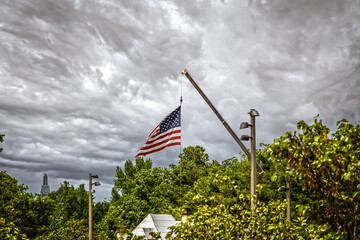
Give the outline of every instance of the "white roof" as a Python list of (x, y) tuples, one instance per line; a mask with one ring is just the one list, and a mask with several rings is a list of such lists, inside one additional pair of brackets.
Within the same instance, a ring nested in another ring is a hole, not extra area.
[(161, 239), (165, 239), (166, 235), (169, 231), (168, 227), (173, 226), (177, 223), (180, 222), (175, 220), (173, 216), (169, 214), (149, 214), (132, 232), (134, 235), (139, 236), (145, 236), (147, 240), (151, 238), (150, 233), (151, 232), (159, 232), (161, 237)]

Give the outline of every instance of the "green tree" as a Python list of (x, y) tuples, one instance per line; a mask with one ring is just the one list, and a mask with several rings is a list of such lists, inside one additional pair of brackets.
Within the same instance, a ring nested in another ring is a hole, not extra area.
[(0, 218), (6, 219), (5, 220), (4, 224), (11, 227), (12, 226), (16, 227), (20, 232), (30, 238), (34, 238), (47, 230), (46, 227), (50, 217), (52, 207), (51, 203), (35, 197), (31, 193), (26, 192), (27, 188), (23, 185), (18, 185), (18, 181), (3, 171), (0, 174)]
[(168, 175), (170, 188), (172, 192), (172, 202), (175, 204), (173, 205), (178, 207), (184, 205), (191, 204), (190, 201), (194, 195), (193, 190), (195, 182), (200, 178), (207, 176), (208, 166), (211, 165), (208, 155), (203, 147), (197, 146), (190, 146), (183, 149), (182, 153), (180, 153), (178, 165), (172, 164), (169, 165), (169, 170)]
[(298, 124), (298, 128), (301, 132), (287, 133), (278, 139), (275, 139), (273, 144), (269, 145), (266, 151), (267, 156), (274, 161), (282, 162), (286, 161), (287, 166), (295, 169), (295, 171), (289, 174), (296, 178), (303, 191), (308, 194), (306, 201), (302, 201), (296, 208), (312, 220), (320, 224), (329, 223), (333, 231), (346, 232), (348, 239), (357, 239), (360, 232), (360, 226), (359, 222), (360, 212), (359, 204), (360, 200), (360, 128), (358, 124), (353, 125), (344, 120), (337, 122), (337, 131), (329, 137), (330, 130), (323, 124), (321, 120), (315, 119), (314, 124), (310, 125), (301, 120)]
[[(179, 165), (172, 164), (167, 168), (152, 168), (152, 163), (150, 159), (146, 160), (142, 158), (138, 158), (134, 165), (129, 159), (125, 164), (124, 169), (118, 168), (112, 195), (112, 201), (107, 214), (98, 226), (104, 232), (107, 228), (112, 230), (108, 235), (109, 237), (114, 235), (116, 227), (122, 229), (127, 228), (132, 229), (149, 213), (171, 213), (175, 218), (180, 219), (180, 206), (187, 204), (196, 212), (197, 202), (192, 199), (199, 193), (210, 196), (216, 191), (220, 201), (228, 202), (238, 195), (228, 186), (223, 185), (219, 186), (210, 180), (222, 176), (227, 176), (229, 180), (228, 184), (234, 181), (242, 182), (247, 187), (248, 180), (243, 180), (240, 176), (245, 176), (247, 170), (249, 173), (249, 161), (243, 161), (240, 162), (235, 159), (231, 159), (220, 164), (216, 161), (210, 161), (205, 149), (199, 146), (183, 148), (183, 152), (179, 156)], [(246, 187), (240, 189), (246, 189)]]
[(150, 171), (152, 168), (152, 163), (150, 159), (144, 160), (142, 157), (140, 157), (136, 159), (136, 161), (135, 165), (130, 161), (132, 160), (127, 160), (125, 163), (124, 170), (122, 169), (118, 166), (116, 170), (116, 178), (114, 181), (114, 188), (123, 195), (129, 194), (133, 192), (133, 190), (136, 186), (136, 176), (140, 171), (147, 172), (145, 171)]
[(179, 158), (179, 162), (178, 166), (170, 165), (172, 168), (176, 178), (175, 180), (175, 184), (180, 186), (180, 181), (183, 188), (186, 193), (188, 188), (191, 188), (197, 179), (202, 176), (206, 174), (206, 165), (209, 161), (209, 156), (205, 153), (205, 149), (199, 146), (190, 146), (183, 149), (182, 153), (180, 153)]
[(173, 195), (169, 181), (169, 171), (163, 168), (152, 167), (152, 163), (150, 159), (145, 160), (141, 157), (136, 159), (135, 165), (129, 159), (125, 163), (124, 169), (117, 167), (116, 174), (116, 178), (114, 181), (114, 187), (112, 191), (112, 199), (107, 213), (101, 222), (95, 226), (99, 235), (106, 236), (110, 239), (114, 237), (117, 228), (124, 230), (134, 228), (149, 213), (168, 213), (173, 205), (170, 199), (171, 199)]
[(7, 221), (5, 218), (0, 218), (0, 239), (15, 240), (28, 240), (28, 239), (25, 234), (23, 234), (19, 228), (15, 226), (16, 225), (12, 222)]
[(88, 229), (85, 224), (86, 220), (80, 220), (72, 219), (65, 222), (65, 224), (60, 226), (57, 230), (52, 232), (47, 236), (43, 237), (44, 240), (65, 240), (63, 239), (72, 240), (83, 240), (88, 239)]
[(184, 148), (183, 152), (180, 155), (179, 166), (173, 164), (168, 168), (152, 167), (152, 163), (150, 159), (145, 160), (141, 157), (136, 159), (135, 164), (128, 159), (125, 163), (124, 169), (117, 167), (112, 194), (112, 200), (107, 214), (104, 218), (102, 223), (97, 226), (105, 232), (107, 228), (110, 229), (108, 236), (113, 236), (116, 228), (125, 229), (125, 228), (132, 229), (149, 213), (172, 213), (175, 217), (180, 218), (179, 210), (181, 205), (182, 195), (186, 195), (186, 191), (191, 191), (196, 180), (200, 177), (206, 174), (206, 166), (208, 163), (208, 156), (202, 147), (197, 146)]
[[(181, 239), (282, 239), (341, 239), (342, 236), (335, 237), (329, 229), (329, 225), (319, 225), (309, 222), (306, 218), (302, 217), (296, 218), (291, 222), (286, 220), (285, 212), (286, 204), (285, 200), (266, 201), (255, 200), (256, 208), (254, 212), (250, 208), (250, 198), (249, 193), (245, 194), (241, 193), (241, 189), (229, 176), (216, 176), (218, 177), (209, 179), (209, 183), (220, 188), (211, 195), (199, 193), (194, 197), (193, 201), (197, 203), (198, 207), (194, 213), (190, 216), (190, 221), (171, 228), (171, 231), (167, 234), (168, 238)], [(258, 195), (262, 190), (261, 185), (258, 185)]]
[(84, 184), (80, 184), (78, 188), (76, 188), (68, 182), (64, 180), (64, 183), (55, 191), (53, 191), (46, 197), (51, 199), (56, 202), (55, 210), (54, 214), (59, 221), (60, 219), (62, 223), (72, 219), (77, 220), (82, 220), (88, 218), (88, 193), (85, 189)]
[[(65, 239), (76, 239), (71, 237), (84, 232), (84, 229), (88, 229), (88, 193), (85, 189), (84, 184), (80, 184), (78, 188), (76, 188), (65, 181), (57, 190), (52, 192), (46, 197), (44, 199), (53, 203), (53, 209), (52, 213), (50, 217), (48, 231), (43, 236), (50, 240), (54, 236), (63, 236), (68, 233), (70, 234), (68, 238), (62, 238)], [(73, 224), (79, 227), (79, 231), (73, 232), (72, 227)]]
[(22, 185), (18, 185), (18, 181), (12, 177), (4, 171), (0, 171), (0, 193), (1, 191), (0, 198), (0, 217), (10, 220), (12, 222), (16, 221), (22, 214), (20, 207), (21, 203), (20, 199), (23, 199), (22, 195), (26, 195), (25, 189), (27, 188)]
[(267, 239), (341, 239), (341, 236), (336, 237), (329, 232), (329, 228), (326, 224), (321, 226), (315, 224), (309, 223), (307, 219), (303, 218), (294, 219), (292, 222), (286, 220), (285, 213), (286, 201), (272, 201), (268, 202), (256, 201), (256, 209), (254, 213), (250, 210), (249, 205), (250, 199), (249, 195), (239, 194), (237, 202), (230, 207), (222, 203), (214, 206), (209, 206), (208, 204), (200, 205), (197, 211), (190, 217), (190, 221), (173, 227), (167, 236), (175, 235), (174, 239)]
[(93, 218), (94, 224), (100, 223), (101, 221), (104, 217), (108, 211), (110, 206), (110, 203), (106, 201), (101, 201), (103, 202), (96, 202), (94, 203), (93, 214), (94, 217)]
[[(17, 180), (5, 172), (6, 171), (0, 171), (0, 176), (0, 239), (23, 239), (28, 238), (32, 239), (46, 232), (53, 206), (51, 201), (44, 200), (27, 192), (26, 193), (27, 187), (23, 185), (19, 185)], [(0, 142), (2, 143), (5, 135), (0, 135)], [(3, 148), (0, 148), (0, 152), (2, 152)]]

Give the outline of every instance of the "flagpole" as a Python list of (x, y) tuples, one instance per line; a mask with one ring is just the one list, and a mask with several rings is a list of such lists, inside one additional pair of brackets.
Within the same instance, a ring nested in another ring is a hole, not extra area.
[[(219, 119), (227, 130), (247, 156), (250, 160), (251, 158), (251, 154), (239, 138), (228, 124), (223, 118), (214, 106), (201, 89), (193, 79), (186, 69), (183, 69), (185, 70), (181, 73), (186, 76), (199, 93), (203, 98), (205, 101), (213, 111), (215, 114)], [(264, 172), (260, 165), (256, 162), (256, 167), (259, 173), (261, 174), (265, 173)]]

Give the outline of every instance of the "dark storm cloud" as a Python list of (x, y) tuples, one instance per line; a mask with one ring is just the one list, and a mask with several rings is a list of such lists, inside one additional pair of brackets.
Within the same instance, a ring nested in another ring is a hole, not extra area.
[[(52, 189), (56, 189), (65, 179), (76, 185), (87, 182), (89, 172), (97, 173), (101, 178), (103, 189), (99, 191), (97, 198), (109, 197), (116, 166), (123, 166), (125, 160), (132, 159), (151, 131), (166, 115), (178, 106), (181, 92), (184, 99), (182, 113), (182, 146), (203, 145), (212, 159), (223, 160), (238, 154), (240, 150), (226, 130), (186, 78), (179, 75), (185, 66), (227, 121), (239, 135), (247, 133), (237, 130), (240, 122), (249, 120), (248, 111), (252, 108), (258, 109), (261, 115), (257, 120), (258, 142), (268, 143), (286, 131), (294, 130), (299, 120), (311, 121), (317, 113), (330, 125), (344, 117), (355, 123), (359, 118), (359, 48), (359, 1), (313, 1), (309, 0), (291, 1), (157, 1), (53, 1), (49, 0), (25, 1), (10, 1), (2, 0), (0, 6), (0, 132), (6, 135), (0, 160), (0, 167), (30, 187), (32, 192), (39, 192), (43, 173), (47, 172)], [(174, 147), (150, 156), (156, 167), (178, 162), (179, 148)]]
[[(181, 30), (173, 29), (166, 7), (160, 4), (148, 2), (126, 3), (107, 1), (39, 1), (35, 2), (21, 1), (4, 1), (1, 6), (0, 43), (1, 57), (0, 69), (2, 86), (1, 93), (0, 115), (2, 132), (6, 134), (1, 164), (3, 170), (7, 170), (22, 181), (30, 185), (30, 190), (36, 191), (40, 182), (30, 178), (27, 172), (50, 172), (55, 182), (59, 183), (58, 179), (86, 180), (88, 172), (95, 170), (111, 183), (114, 176), (116, 165), (122, 165), (124, 160), (132, 158), (155, 123), (147, 119), (169, 110), (164, 102), (173, 94), (162, 89), (172, 89), (177, 91), (177, 85), (172, 83), (176, 81), (183, 64), (190, 55), (186, 53), (187, 49), (191, 50), (191, 58), (196, 58), (200, 53), (199, 33), (188, 35)], [(143, 111), (144, 107), (152, 110)]]
[(359, 89), (359, 50), (358, 45), (360, 33), (358, 27), (360, 18), (357, 13), (360, 6), (358, 1), (337, 1), (330, 3), (326, 1), (289, 1), (285, 3), (277, 1), (270, 1), (265, 3), (258, 1), (252, 1), (259, 15), (256, 19), (260, 23), (266, 23), (256, 30), (262, 32), (262, 44), (266, 43), (266, 53), (263, 45), (256, 49), (254, 57), (250, 66), (253, 73), (255, 73), (260, 81), (259, 85), (269, 98), (288, 102), (288, 107), (282, 107), (279, 114), (287, 113), (295, 122), (308, 111), (315, 109), (321, 116), (335, 120), (341, 116), (356, 120), (360, 117), (355, 105), (359, 102), (359, 98), (355, 96)]

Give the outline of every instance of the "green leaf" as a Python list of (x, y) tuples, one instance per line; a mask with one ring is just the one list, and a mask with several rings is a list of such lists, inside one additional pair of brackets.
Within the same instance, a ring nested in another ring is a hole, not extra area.
[(279, 177), (275, 174), (274, 173), (271, 177), (271, 181), (274, 182), (276, 182), (278, 178)]
[(351, 173), (347, 172), (349, 173), (345, 173), (344, 176), (345, 181), (346, 180), (350, 180), (351, 176)]

